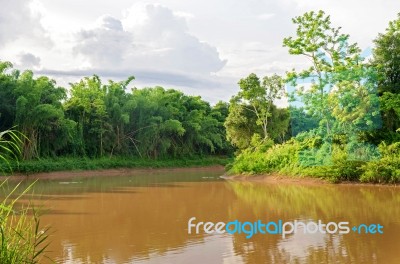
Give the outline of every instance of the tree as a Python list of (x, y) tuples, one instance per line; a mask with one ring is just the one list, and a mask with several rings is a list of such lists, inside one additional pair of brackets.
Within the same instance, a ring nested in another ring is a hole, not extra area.
[(286, 133), (288, 125), (288, 118), (287, 114), (285, 119), (278, 120), (273, 116), (282, 113), (282, 111), (277, 110), (274, 101), (284, 95), (284, 86), (282, 78), (275, 74), (271, 76), (265, 76), (261, 81), (256, 74), (252, 73), (247, 77), (240, 80), (238, 84), (240, 89), (237, 95), (230, 99), (229, 114), (225, 122), (226, 131), (228, 140), (234, 145), (240, 149), (248, 148), (252, 141), (257, 141), (275, 140), (279, 138), (283, 140), (282, 134)]
[(217, 133), (220, 137), (220, 141), (222, 142), (222, 146), (218, 149), (219, 151), (218, 155), (219, 154), (227, 154), (229, 155), (233, 153), (233, 148), (231, 144), (226, 140), (226, 133), (227, 135), (226, 129), (224, 124), (229, 114), (229, 103), (221, 101), (219, 101), (216, 105), (212, 107), (211, 113), (211, 117), (217, 121), (217, 128), (215, 128), (219, 131)]
[(283, 81), (281, 77), (275, 74), (271, 76), (266, 76), (262, 79), (262, 83), (256, 75), (252, 73), (246, 78), (240, 80), (239, 83), (240, 90), (235, 100), (240, 103), (249, 105), (249, 107), (245, 106), (246, 110), (251, 111), (257, 116), (256, 124), (260, 126), (262, 130), (264, 139), (268, 138), (268, 123), (270, 119), (272, 110), (273, 104), (276, 99), (280, 99), (284, 92), (284, 86)]
[(223, 125), (228, 112), (228, 104), (220, 103), (213, 107), (198, 96), (188, 96), (179, 91), (171, 89), (167, 90), (161, 87), (128, 90), (128, 86), (134, 79), (133, 75), (121, 82), (110, 81), (104, 85), (98, 76), (86, 77), (76, 83), (72, 83), (68, 99), (66, 89), (57, 86), (55, 81), (43, 76), (36, 78), (31, 71), (20, 72), (12, 69), (11, 63), (0, 62), (0, 127), (10, 128), (14, 126), (26, 135), (21, 144), (24, 159), (66, 155), (95, 157), (119, 155), (128, 155), (153, 158), (217, 154), (227, 154), (231, 146), (225, 141), (225, 129)]
[(153, 88), (133, 89), (132, 94), (137, 103), (136, 107), (130, 114), (131, 122), (129, 135), (132, 139), (133, 144), (139, 155), (155, 158), (169, 156), (187, 156), (209, 154), (217, 152), (224, 148), (224, 135), (221, 129), (221, 123), (218, 119), (208, 103), (204, 101), (198, 96), (188, 96), (178, 91), (172, 89), (166, 90), (161, 87)]
[[(288, 73), (288, 81), (298, 88), (298, 94), (303, 101), (307, 112), (320, 120), (321, 128), (325, 127), (324, 132), (328, 137), (331, 136), (331, 132), (334, 120), (331, 114), (332, 110), (328, 101), (328, 95), (336, 84), (344, 80), (361, 82), (362, 77), (354, 74), (362, 65), (362, 59), (360, 55), (360, 50), (356, 43), (349, 44), (349, 35), (341, 33), (339, 28), (332, 27), (330, 19), (323, 11), (316, 12), (312, 11), (293, 19), (293, 23), (297, 26), (296, 37), (288, 37), (283, 40), (283, 45), (289, 48), (289, 53), (295, 55), (301, 55), (307, 58), (311, 62), (311, 66), (307, 69), (297, 72), (293, 71)], [(307, 80), (312, 83), (310, 88), (306, 90), (303, 86), (298, 87), (298, 80)]]
[(19, 71), (15, 70), (12, 70), (13, 65), (9, 62), (0, 62), (0, 130), (5, 130), (13, 126), (14, 121), (15, 117), (16, 107), (16, 99), (13, 93), (14, 89), (16, 88)]
[(228, 141), (234, 146), (241, 150), (248, 148), (250, 146), (253, 135), (258, 134), (259, 136), (262, 132), (260, 127), (256, 123), (256, 117), (253, 111), (248, 111), (245, 106), (234, 101), (234, 97), (230, 102), (229, 107), (229, 113), (224, 124), (226, 129), (226, 136)]
[(66, 146), (71, 138), (70, 132), (74, 125), (72, 121), (64, 118), (64, 113), (61, 101), (66, 98), (66, 93), (65, 88), (57, 87), (55, 81), (43, 76), (35, 79), (31, 71), (26, 71), (18, 76), (16, 87), (12, 92), (16, 99), (16, 108), (15, 125), (25, 136), (22, 150), (24, 159), (38, 158), (40, 156), (56, 155), (62, 148)]
[(92, 156), (102, 156), (104, 153), (104, 139), (105, 135), (109, 130), (108, 116), (105, 103), (105, 94), (106, 90), (102, 85), (100, 78), (95, 75), (92, 78), (86, 77), (77, 83), (71, 84), (71, 96), (65, 104), (65, 106), (68, 117), (77, 122), (77, 137), (75, 140), (80, 148), (80, 154)]
[(385, 138), (394, 137), (394, 141), (397, 137), (395, 132), (400, 126), (400, 118), (398, 101), (400, 101), (400, 13), (396, 20), (389, 22), (389, 25), (385, 33), (381, 33), (374, 41), (375, 47), (373, 50), (373, 57), (371, 65), (377, 69), (379, 74), (378, 83), (378, 90), (380, 97), (381, 110), (382, 110), (383, 127), (379, 134), (388, 134)]
[(110, 155), (111, 157), (114, 153), (119, 154), (127, 154), (129, 150), (128, 143), (132, 140), (127, 134), (127, 128), (130, 122), (130, 114), (136, 107), (136, 102), (132, 95), (132, 94), (126, 92), (127, 87), (135, 78), (132, 76), (127, 79), (127, 80), (119, 82), (115, 82), (110, 80), (108, 84), (104, 86), (106, 90), (105, 93), (105, 104), (106, 110), (108, 114), (109, 119), (108, 123), (109, 123), (111, 127), (112, 133), (109, 133), (111, 146)]
[[(297, 98), (304, 103), (306, 114), (310, 114), (312, 118), (316, 118), (319, 122), (318, 128), (314, 131), (310, 131), (306, 134), (301, 134), (302, 137), (321, 138), (323, 143), (318, 150), (306, 150), (318, 156), (318, 160), (326, 165), (331, 162), (334, 147), (339, 147), (340, 151), (346, 151), (343, 157), (355, 159), (367, 159), (373, 156), (364, 155), (367, 149), (375, 150), (376, 146), (370, 146), (360, 141), (360, 135), (362, 131), (370, 131), (379, 127), (380, 122), (378, 97), (376, 87), (377, 74), (375, 69), (364, 63), (363, 59), (360, 54), (360, 50), (356, 43), (349, 44), (349, 36), (340, 32), (340, 28), (331, 27), (330, 17), (322, 11), (316, 12), (311, 11), (293, 19), (293, 23), (297, 25), (297, 36), (285, 38), (282, 44), (289, 48), (289, 53), (295, 55), (302, 55), (311, 61), (311, 65), (308, 69), (297, 72), (293, 71), (288, 73), (288, 81), (297, 88)], [(307, 89), (298, 85), (299, 80), (309, 82), (311, 86)], [(340, 143), (334, 143), (334, 139)], [(292, 95), (295, 100), (296, 95)]]

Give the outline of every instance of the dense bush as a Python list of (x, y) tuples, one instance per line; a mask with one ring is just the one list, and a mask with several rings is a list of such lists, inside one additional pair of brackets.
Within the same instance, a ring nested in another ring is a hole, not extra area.
[(283, 170), (292, 170), (298, 166), (298, 151), (300, 146), (296, 141), (291, 141), (286, 143), (273, 146), (266, 150), (262, 148), (256, 149), (254, 152), (251, 148), (244, 151), (235, 158), (235, 160), (230, 169), (230, 173), (245, 173), (254, 174), (276, 172)]
[(377, 183), (395, 183), (400, 182), (400, 142), (389, 145), (382, 143), (379, 147), (379, 152), (369, 145), (358, 144), (357, 148), (352, 144), (344, 145), (334, 144), (329, 147), (327, 144), (323, 144), (318, 148), (308, 148), (311, 146), (316, 146), (313, 140), (301, 138), (302, 142), (291, 140), (283, 144), (273, 146), (265, 150), (261, 147), (257, 149), (247, 149), (237, 156), (234, 161), (228, 168), (230, 174), (260, 174), (279, 173), (292, 176), (308, 176), (322, 178), (332, 182), (349, 181), (357, 181)]
[(393, 183), (400, 182), (400, 142), (397, 142), (390, 145), (386, 145), (385, 143), (380, 144), (379, 149), (382, 155), (381, 159), (369, 162), (362, 167), (363, 173), (360, 178), (360, 181), (364, 182), (383, 183)]

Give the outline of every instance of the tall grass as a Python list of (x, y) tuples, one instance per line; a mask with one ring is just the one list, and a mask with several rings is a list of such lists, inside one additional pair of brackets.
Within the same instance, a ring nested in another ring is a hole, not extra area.
[[(33, 183), (17, 195), (16, 192), (20, 185), (19, 183), (10, 191), (0, 203), (0, 264), (17, 264), (24, 263), (29, 264), (40, 263), (44, 256), (44, 252), (48, 245), (47, 241), (48, 235), (48, 228), (41, 229), (40, 224), (40, 218), (38, 217), (38, 213), (30, 204), (23, 206), (18, 206), (18, 201), (21, 200), (32, 187)], [(0, 185), (1, 190), (5, 190), (7, 181), (3, 181)]]
[(11, 170), (10, 160), (13, 160), (18, 161), (18, 159), (21, 154), (21, 150), (20, 146), (22, 143), (22, 138), (25, 136), (19, 132), (15, 130), (7, 130), (0, 132), (0, 165), (4, 164), (2, 165), (4, 166), (0, 166), (0, 169), (4, 169), (5, 166), (8, 170)]
[[(21, 193), (17, 194), (20, 184), (18, 184), (8, 192), (7, 184), (6, 180), (0, 183), (0, 190), (5, 191), (7, 195), (1, 195), (0, 202), (0, 264), (31, 264), (40, 263), (44, 252), (47, 247), (46, 243), (48, 236), (48, 228), (40, 229), (40, 220), (38, 216), (38, 212), (30, 204), (26, 205), (18, 206), (18, 202), (32, 189), (33, 183), (26, 188)], [(10, 163), (11, 160), (17, 161), (21, 153), (20, 146), (22, 142), (23, 135), (17, 131), (13, 130), (7, 130), (0, 133), (0, 170), (5, 168), (11, 171), (12, 167)]]

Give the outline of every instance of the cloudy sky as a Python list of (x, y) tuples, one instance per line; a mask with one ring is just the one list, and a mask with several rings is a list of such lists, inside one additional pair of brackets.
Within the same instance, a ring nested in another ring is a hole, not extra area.
[(132, 75), (136, 76), (135, 87), (160, 85), (169, 88), (176, 88), (190, 94), (199, 95), (211, 102), (228, 99), (238, 91), (237, 81), (253, 71), (261, 76), (274, 73), (284, 74), (286, 70), (304, 67), (307, 62), (303, 58), (288, 56), (286, 48), (282, 48), (282, 38), (294, 35), (295, 28), (290, 19), (311, 10), (323, 10), (330, 15), (334, 26), (341, 26), (344, 33), (350, 34), (352, 41), (357, 42), (364, 51), (372, 46), (372, 40), (387, 27), (388, 22), (395, 19), (400, 9), (400, 1), (394, 0), (246, 0), (161, 0), (157, 1), (135, 0), (90, 1), (74, 0), (0, 0), (0, 60), (9, 60), (19, 69), (32, 69), (38, 74), (46, 74), (57, 80), (60, 85), (67, 86), (69, 82), (75, 82), (83, 76), (98, 74), (105, 80), (110, 78), (120, 80)]

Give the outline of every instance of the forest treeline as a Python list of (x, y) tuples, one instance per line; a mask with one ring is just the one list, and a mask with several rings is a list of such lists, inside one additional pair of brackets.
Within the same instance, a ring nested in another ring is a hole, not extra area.
[[(24, 161), (55, 157), (101, 158), (103, 164), (109, 157), (119, 157), (141, 159), (180, 159), (189, 157), (224, 156), (235, 154), (235, 160), (228, 167), (229, 173), (279, 173), (322, 177), (333, 181), (356, 180), (371, 182), (400, 182), (400, 18), (391, 22), (385, 32), (375, 38), (371, 56), (364, 58), (357, 43), (352, 43), (349, 35), (341, 32), (341, 28), (332, 26), (329, 16), (322, 11), (312, 11), (292, 19), (297, 33), (282, 40), (290, 55), (302, 57), (309, 64), (309, 68), (288, 70), (285, 76), (273, 75), (260, 77), (253, 73), (239, 80), (239, 91), (229, 102), (219, 102), (213, 106), (198, 96), (190, 96), (176, 90), (159, 87), (136, 89), (133, 76), (124, 81), (109, 81), (105, 83), (96, 75), (85, 77), (67, 88), (59, 87), (54, 80), (44, 76), (35, 77), (31, 71), (20, 72), (8, 62), (0, 62), (0, 131), (11, 128), (22, 133), (21, 154)], [(280, 99), (287, 99), (289, 104), (283, 108)], [(126, 167), (130, 161), (125, 161), (119, 164)]]
[(76, 83), (72, 83), (69, 89), (57, 86), (55, 81), (45, 76), (35, 77), (31, 71), (20, 72), (7, 62), (0, 62), (0, 131), (13, 128), (23, 134), (22, 158), (28, 160), (49, 157), (90, 157), (135, 156), (145, 158), (183, 157), (216, 154), (225, 155), (230, 153), (232, 148), (225, 139), (224, 121), (228, 113), (228, 104), (221, 102), (212, 107), (198, 96), (188, 96), (179, 91), (171, 89), (167, 90), (160, 87), (137, 89), (132, 87), (133, 76), (124, 81), (103, 83), (97, 75), (86, 77)]

